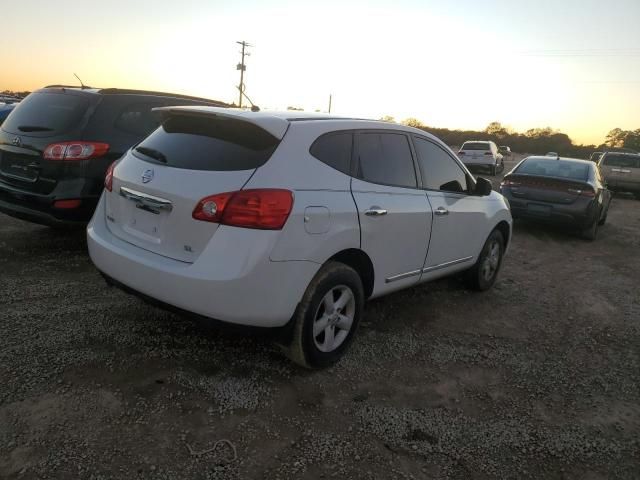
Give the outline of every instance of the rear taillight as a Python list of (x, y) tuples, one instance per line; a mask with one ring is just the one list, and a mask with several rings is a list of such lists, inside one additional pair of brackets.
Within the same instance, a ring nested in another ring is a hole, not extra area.
[(192, 214), (193, 219), (239, 227), (270, 230), (277, 230), (282, 229), (291, 211), (293, 204), (293, 195), (291, 191), (279, 189), (251, 189), (217, 194), (206, 197), (199, 201)]
[(508, 179), (504, 179), (502, 183), (501, 182), (501, 186), (520, 186), (521, 184), (522, 183), (518, 182)]
[(461, 152), (463, 151), (459, 152), (458, 153), (459, 156), (465, 155), (465, 152)]
[(113, 181), (113, 172), (117, 161), (114, 161), (108, 168), (105, 175), (104, 186), (106, 190), (110, 192), (112, 191)]
[(567, 192), (575, 194), (582, 196), (591, 198), (595, 198), (596, 194), (594, 190), (590, 188), (581, 189), (569, 188)]
[(95, 142), (74, 141), (70, 142), (61, 142), (48, 145), (45, 149), (43, 154), (43, 158), (49, 160), (69, 161), (84, 160), (100, 157), (107, 153), (109, 145), (105, 143)]
[(484, 155), (487, 156), (492, 155), (490, 156), (494, 155), (490, 152), (485, 152)]

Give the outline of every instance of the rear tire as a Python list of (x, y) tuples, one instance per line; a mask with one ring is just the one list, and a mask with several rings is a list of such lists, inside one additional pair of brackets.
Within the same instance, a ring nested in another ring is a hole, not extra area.
[(337, 362), (348, 349), (353, 339), (363, 312), (365, 296), (361, 278), (355, 270), (344, 264), (337, 262), (329, 262), (322, 267), (311, 281), (300, 302), (293, 318), (293, 332), (290, 344), (284, 348), (286, 354), (292, 361), (306, 368), (323, 368)]
[(486, 241), (475, 265), (467, 272), (466, 281), (468, 287), (478, 291), (485, 291), (491, 288), (496, 280), (500, 270), (504, 253), (504, 238), (502, 234), (499, 230), (494, 230), (489, 236)]

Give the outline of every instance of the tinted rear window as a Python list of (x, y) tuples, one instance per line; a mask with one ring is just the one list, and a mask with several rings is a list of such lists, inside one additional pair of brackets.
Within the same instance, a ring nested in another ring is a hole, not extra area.
[(2, 127), (5, 131), (16, 134), (23, 135), (48, 136), (64, 133), (79, 125), (88, 108), (90, 103), (88, 99), (78, 95), (48, 92), (37, 92), (29, 95), (17, 105), (11, 115), (4, 123)]
[(352, 148), (353, 134), (349, 132), (344, 133), (332, 133), (326, 134), (318, 138), (313, 144), (310, 149), (310, 153), (316, 158), (326, 164), (346, 174), (350, 174), (350, 167)]
[(609, 166), (613, 166), (629, 168), (638, 168), (639, 162), (640, 157), (625, 155), (606, 154), (602, 162), (603, 165)]
[(232, 119), (181, 115), (171, 117), (134, 149), (134, 155), (149, 162), (164, 164), (177, 168), (216, 171), (228, 171), (254, 169), (264, 164), (271, 156), (280, 141), (261, 128), (246, 122)]
[(515, 173), (533, 175), (572, 179), (582, 181), (588, 181), (590, 165), (560, 160), (534, 159), (528, 159), (522, 163)]
[(490, 150), (490, 144), (486, 143), (478, 142), (466, 142), (468, 143), (464, 143), (461, 149), (464, 150), (475, 150), (486, 151)]

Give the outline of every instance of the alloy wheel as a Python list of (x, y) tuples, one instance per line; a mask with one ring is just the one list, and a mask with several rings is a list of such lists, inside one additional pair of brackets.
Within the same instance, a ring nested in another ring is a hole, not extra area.
[(353, 291), (348, 287), (344, 285), (340, 285), (333, 288), (326, 293), (319, 305), (314, 318), (313, 327), (313, 335), (315, 346), (322, 352), (328, 353), (337, 349), (345, 340), (349, 334), (355, 317), (356, 305), (355, 297)]
[(501, 248), (499, 243), (497, 240), (493, 240), (490, 244), (486, 255), (482, 263), (481, 269), (481, 273), (483, 277), (486, 281), (490, 281), (497, 272), (498, 268), (500, 264)]

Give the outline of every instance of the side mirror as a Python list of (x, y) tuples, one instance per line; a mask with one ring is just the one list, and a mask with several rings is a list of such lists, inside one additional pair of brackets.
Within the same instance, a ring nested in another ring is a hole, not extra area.
[(480, 196), (486, 196), (490, 195), (493, 189), (492, 183), (488, 180), (482, 177), (478, 177), (476, 180), (476, 184), (474, 194)]

